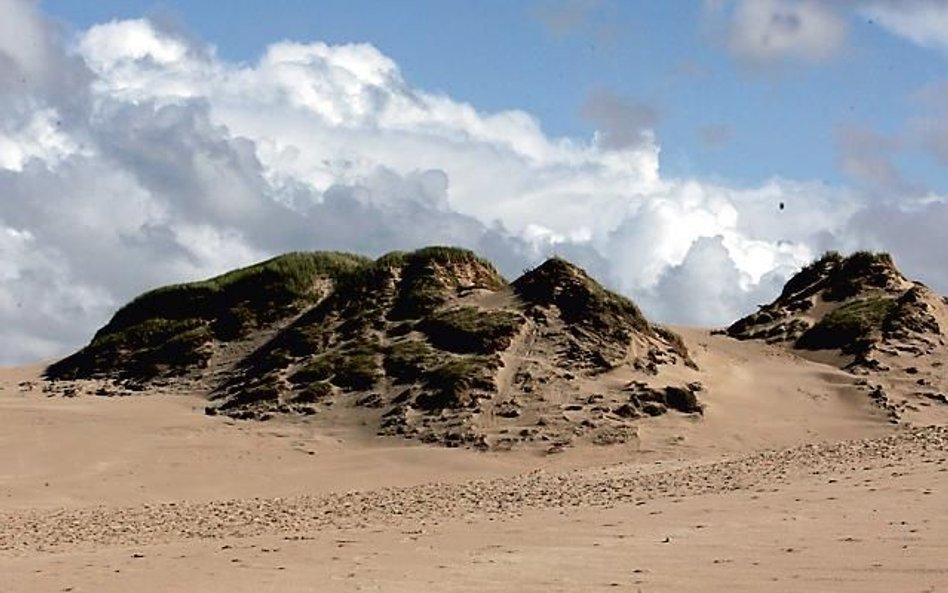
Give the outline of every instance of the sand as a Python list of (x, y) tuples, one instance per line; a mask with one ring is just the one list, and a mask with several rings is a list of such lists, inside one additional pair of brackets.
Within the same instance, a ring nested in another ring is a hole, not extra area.
[(421, 446), (391, 439), (375, 439), (352, 426), (331, 427), (302, 421), (241, 422), (203, 415), (204, 400), (197, 396), (49, 397), (38, 378), (40, 367), (3, 370), (0, 379), (0, 591), (692, 591), (948, 591), (948, 430), (942, 426), (894, 425), (854, 387), (851, 375), (774, 348), (689, 330), (683, 333), (703, 372), (705, 417), (672, 414), (643, 421), (636, 442), (613, 447), (577, 446), (555, 456), (526, 451), (488, 453)]

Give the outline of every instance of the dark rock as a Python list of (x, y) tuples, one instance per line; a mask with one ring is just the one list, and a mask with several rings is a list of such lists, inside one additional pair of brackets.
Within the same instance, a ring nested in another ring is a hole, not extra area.
[(667, 408), (664, 404), (657, 402), (647, 402), (642, 405), (642, 411), (647, 415), (653, 417), (662, 415), (667, 412)]
[(504, 418), (516, 418), (521, 416), (522, 412), (519, 404), (513, 401), (509, 401), (498, 404), (495, 410), (495, 414), (499, 417)]
[(620, 417), (629, 419), (634, 418), (640, 417), (641, 415), (638, 409), (630, 404), (626, 403), (618, 406), (611, 411)]
[(665, 386), (665, 403), (671, 408), (684, 413), (703, 413), (703, 408), (694, 392), (690, 389), (673, 386)]

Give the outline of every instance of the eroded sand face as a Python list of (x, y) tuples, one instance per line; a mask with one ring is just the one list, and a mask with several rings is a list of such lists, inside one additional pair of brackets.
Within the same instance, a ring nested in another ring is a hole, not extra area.
[(533, 452), (482, 453), (415, 446), (394, 440), (378, 441), (358, 430), (307, 423), (245, 423), (203, 416), (203, 399), (187, 396), (47, 397), (40, 382), (31, 390), (19, 383), (37, 379), (39, 368), (3, 371), (0, 404), (0, 589), (14, 591), (613, 591), (938, 591), (948, 589), (948, 434), (943, 428), (895, 427), (857, 392), (846, 374), (775, 349), (690, 331), (685, 336), (705, 375), (705, 418), (673, 415), (642, 422), (636, 442), (616, 447), (582, 446), (549, 457)]

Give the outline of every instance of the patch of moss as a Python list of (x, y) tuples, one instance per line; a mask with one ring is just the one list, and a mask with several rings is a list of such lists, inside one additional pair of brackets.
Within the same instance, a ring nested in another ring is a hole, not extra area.
[(479, 353), (484, 354), (507, 349), (525, 320), (519, 313), (503, 310), (485, 311), (472, 307), (459, 307), (438, 312), (427, 317), (418, 324), (417, 328), (424, 333), (435, 347), (459, 353)]
[(796, 342), (797, 347), (807, 349), (841, 349), (849, 354), (857, 351), (874, 332), (879, 330), (885, 320), (896, 308), (895, 298), (876, 296), (844, 304), (828, 313), (817, 323), (803, 334)]

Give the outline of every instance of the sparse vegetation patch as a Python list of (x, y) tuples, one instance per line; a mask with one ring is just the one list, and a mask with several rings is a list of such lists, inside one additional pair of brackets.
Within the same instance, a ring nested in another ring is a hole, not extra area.
[(876, 296), (844, 304), (827, 314), (817, 323), (801, 336), (797, 342), (798, 347), (808, 349), (828, 349), (841, 348), (848, 351), (853, 351), (873, 333), (879, 331), (885, 319), (896, 308), (896, 299), (889, 297)]
[(428, 338), (435, 347), (459, 353), (479, 353), (484, 354), (506, 349), (525, 321), (519, 313), (505, 310), (485, 311), (472, 307), (460, 307), (435, 313), (419, 323), (418, 327)]
[(495, 387), (492, 376), (492, 366), (489, 359), (479, 356), (467, 356), (453, 359), (432, 370), (425, 378), (427, 391), (416, 398), (416, 403), (421, 409), (430, 410), (467, 407), (474, 402), (473, 394), (477, 391), (492, 392)]

